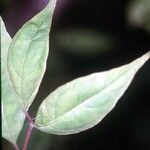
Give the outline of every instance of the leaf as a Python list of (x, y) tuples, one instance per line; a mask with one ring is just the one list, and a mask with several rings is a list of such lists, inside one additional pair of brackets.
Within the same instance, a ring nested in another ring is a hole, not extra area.
[(76, 79), (60, 87), (50, 94), (42, 103), (38, 111), (36, 118), (35, 123), (38, 129), (45, 132), (53, 134), (62, 135), (72, 134), (80, 132), (92, 127), (97, 124), (113, 109), (116, 104), (118, 100), (123, 94), (131, 82), (134, 76), (140, 67), (148, 60), (150, 56), (150, 51), (144, 55), (138, 59), (137, 59), (129, 64), (107, 71), (98, 73), (94, 73), (90, 75)]
[(2, 92), (1, 99), (1, 104), (2, 122), (2, 136), (6, 139), (15, 144), (17, 140), (19, 134), (23, 126), (25, 115), (17, 101), (19, 98), (16, 94), (14, 90), (11, 82), (9, 76), (7, 68), (7, 59), (8, 49), (11, 42), (11, 38), (7, 32), (4, 24), (2, 20), (2, 18), (0, 18), (1, 30), (1, 88)]
[(49, 4), (38, 14), (26, 23), (23, 26), (17, 33), (13, 39), (11, 44), (10, 47), (8, 55), (8, 66), (11, 79), (16, 92), (20, 98), (20, 103), (24, 108), (26, 111), (33, 101), (37, 93), (42, 79), (46, 68), (46, 63), (48, 55), (49, 45), (49, 37), (50, 27), (52, 22), (52, 18), (56, 2), (56, 0), (50, 0)]

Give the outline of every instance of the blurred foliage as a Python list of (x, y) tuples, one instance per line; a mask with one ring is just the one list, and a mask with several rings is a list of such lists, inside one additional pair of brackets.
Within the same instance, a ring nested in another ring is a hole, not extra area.
[[(102, 71), (117, 66), (122, 65), (145, 53), (150, 47), (150, 37), (147, 33), (150, 31), (148, 23), (150, 21), (149, 17), (150, 5), (149, 7), (150, 0), (93, 0), (92, 2), (87, 0), (58, 0), (58, 4), (55, 11), (55, 16), (53, 20), (53, 26), (51, 32), (51, 38), (50, 49), (46, 72), (45, 74), (37, 96), (30, 110), (31, 115), (35, 116), (38, 107), (44, 98), (51, 92), (59, 86), (71, 80), (71, 79), (97, 71)], [(149, 150), (150, 144), (146, 141), (150, 141), (149, 127), (150, 121), (146, 119), (143, 123), (141, 116), (138, 122), (134, 118), (146, 113), (149, 114), (149, 100), (145, 95), (146, 92), (149, 97), (149, 87), (150, 68), (148, 62), (133, 82), (131, 87), (125, 95), (120, 101), (115, 110), (102, 121), (100, 125), (82, 133), (69, 136), (55, 136), (43, 133), (34, 129), (29, 146), (29, 150), (81, 150), (126, 150), (131, 148), (138, 150)], [(31, 1), (21, 0), (23, 1), (16, 0), (2, 0), (1, 2), (3, 5), (2, 13), (9, 32), (14, 35), (21, 26), (30, 18), (42, 9), (49, 0), (35, 0)], [(132, 10), (129, 8), (139, 9), (141, 3), (146, 3), (145, 4), (135, 17), (130, 20), (129, 18)], [(7, 150), (13, 150), (13, 149), (10, 143), (3, 140), (3, 148)], [(126, 25), (125, 11), (127, 11), (128, 21), (133, 25), (133, 29)], [(23, 142), (24, 131), (21, 132), (19, 143)], [(145, 28), (144, 32), (140, 30), (132, 30), (138, 27)], [(134, 133), (129, 131), (131, 124), (132, 120)], [(130, 21), (137, 18), (137, 22)], [(3, 4), (8, 1), (8, 6)], [(149, 135), (144, 136), (145, 132)], [(143, 147), (143, 144), (147, 144), (148, 145)], [(142, 22), (139, 23), (139, 17)], [(67, 1), (70, 3), (66, 6)], [(130, 7), (126, 10), (126, 6)], [(139, 133), (137, 129), (141, 129)], [(141, 121), (142, 125), (138, 123)]]
[(74, 28), (70, 29), (66, 29), (61, 31), (57, 31), (54, 40), (55, 46), (63, 50), (76, 55), (89, 56), (95, 55), (111, 50), (114, 45), (115, 44), (111, 35), (101, 32), (94, 30), (77, 28)]
[(146, 30), (150, 33), (150, 0), (132, 0), (128, 5), (127, 16), (128, 14), (128, 21), (130, 25), (145, 29)]

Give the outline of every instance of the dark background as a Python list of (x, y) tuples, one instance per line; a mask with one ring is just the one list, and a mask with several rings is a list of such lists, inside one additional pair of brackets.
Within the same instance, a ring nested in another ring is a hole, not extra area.
[[(50, 38), (51, 40), (49, 56), (46, 72), (38, 94), (33, 104), (30, 109), (30, 115), (35, 116), (38, 107), (44, 98), (51, 92), (59, 86), (78, 77), (92, 73), (107, 70), (128, 63), (146, 52), (150, 49), (150, 30), (146, 29), (145, 20), (150, 22), (150, 18), (144, 20), (146, 13), (142, 17), (143, 20), (129, 21), (130, 11), (127, 10), (132, 5), (130, 0), (58, 0), (54, 15)], [(35, 130), (34, 129), (29, 147), (30, 150), (103, 150), (150, 150), (150, 105), (149, 101), (150, 89), (150, 63), (148, 61), (137, 74), (126, 92), (115, 107), (98, 125), (93, 128), (78, 134), (63, 136), (59, 136), (51, 135)], [(46, 6), (48, 0), (1, 0), (1, 15), (12, 38), (21, 26)], [(17, 143), (22, 144), (22, 140), (24, 136), (26, 127), (26, 122)], [(3, 139), (3, 149), (11, 150), (11, 144)], [(92, 39), (95, 39), (92, 41), (105, 41), (99, 45), (99, 43), (88, 45)], [(62, 40), (66, 39), (67, 43)], [(87, 42), (82, 41), (83, 39)]]

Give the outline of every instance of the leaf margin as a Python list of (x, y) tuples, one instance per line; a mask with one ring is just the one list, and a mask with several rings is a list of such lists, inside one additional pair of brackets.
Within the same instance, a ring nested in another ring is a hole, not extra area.
[[(126, 87), (123, 92), (120, 96), (116, 101), (110, 110), (97, 122), (93, 125), (93, 123), (86, 127), (86, 129), (84, 127), (80, 130), (75, 130), (77, 129), (70, 131), (72, 130), (67, 131), (67, 130), (62, 131), (62, 130), (57, 128), (57, 122), (56, 124), (54, 123), (58, 121), (58, 125), (59, 123), (59, 119), (63, 118), (64, 116), (73, 110), (74, 110), (74, 108), (70, 110), (61, 116), (55, 119), (51, 122), (46, 123), (48, 124), (42, 125), (37, 121), (41, 122), (37, 119), (40, 113), (40, 109), (42, 109), (42, 104), (45, 105), (45, 110), (47, 105), (49, 104), (45, 102), (47, 100), (48, 102), (48, 97), (53, 93), (54, 93), (59, 89), (68, 84), (69, 84), (74, 81), (88, 76), (91, 76), (89, 75), (75, 79), (74, 80), (63, 85), (59, 87), (50, 94), (49, 95), (47, 98), (45, 98), (40, 106), (38, 111), (37, 114), (35, 121), (36, 127), (37, 129), (47, 133), (59, 135), (65, 135), (72, 134), (76, 133), (81, 132), (88, 129), (96, 125), (111, 111), (114, 107), (120, 98), (124, 93), (125, 92), (132, 81), (137, 72), (144, 64), (149, 58), (150, 56), (150, 51), (148, 52), (142, 56), (136, 59), (130, 63), (127, 64), (120, 67), (114, 68), (110, 70), (102, 72), (99, 73), (101, 73), (110, 72), (108, 71), (116, 70), (116, 69), (130, 66), (132, 71), (133, 71), (133, 75), (131, 80)], [(132, 64), (133, 65), (134, 63), (135, 67), (133, 68)], [(138, 62), (139, 66), (136, 65)], [(44, 118), (44, 114), (42, 117)], [(97, 74), (95, 73), (94, 73), (92, 74)], [(67, 120), (66, 123), (67, 125)], [(54, 109), (53, 107), (52, 109)], [(50, 115), (49, 117), (51, 117)], [(63, 119), (62, 120), (63, 122)], [(57, 130), (59, 131), (56, 131)]]

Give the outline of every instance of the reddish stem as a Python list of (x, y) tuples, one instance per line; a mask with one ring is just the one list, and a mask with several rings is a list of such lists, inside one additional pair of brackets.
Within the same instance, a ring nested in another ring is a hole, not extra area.
[(28, 113), (27, 111), (26, 113), (26, 117), (28, 120), (28, 125), (29, 123), (28, 128), (26, 133), (25, 140), (23, 145), (23, 149), (21, 150), (27, 150), (27, 149), (30, 139), (32, 131), (32, 130), (34, 127), (33, 119), (32, 119)]
[(19, 148), (17, 144), (12, 143), (15, 149), (15, 150), (19, 150)]
[(25, 111), (26, 117), (29, 123), (33, 120), (32, 119), (27, 111), (26, 113)]
[(31, 125), (30, 123), (29, 126), (27, 130), (25, 140), (23, 145), (23, 149), (21, 150), (27, 150), (27, 146), (28, 146), (31, 135), (33, 127), (32, 123)]

